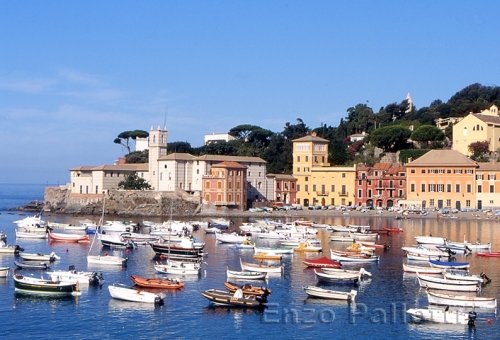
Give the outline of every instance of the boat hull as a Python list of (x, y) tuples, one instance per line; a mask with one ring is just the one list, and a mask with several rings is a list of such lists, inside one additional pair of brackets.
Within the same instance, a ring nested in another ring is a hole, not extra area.
[(260, 308), (265, 307), (265, 299), (261, 299), (256, 296), (251, 296), (247, 297), (239, 298), (234, 297), (232, 293), (224, 291), (214, 289), (210, 289), (203, 292), (202, 296), (209, 300), (213, 304), (218, 305), (235, 307), (252, 308)]
[(77, 284), (69, 282), (38, 279), (31, 277), (27, 277), (20, 275), (14, 275), (14, 281), (15, 291), (18, 292), (46, 295), (74, 295), (79, 292)]
[(497, 298), (491, 298), (471, 296), (454, 295), (444, 294), (439, 293), (427, 290), (428, 303), (432, 304), (450, 306), (468, 307), (475, 308), (479, 308), (496, 309), (497, 305)]
[(352, 290), (349, 292), (344, 292), (324, 289), (319, 287), (313, 286), (309, 286), (304, 288), (306, 294), (310, 297), (326, 299), (340, 300), (349, 301), (354, 301), (358, 291)]

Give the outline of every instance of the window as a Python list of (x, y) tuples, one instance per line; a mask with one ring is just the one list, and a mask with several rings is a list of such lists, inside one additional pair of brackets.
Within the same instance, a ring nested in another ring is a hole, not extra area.
[(368, 198), (372, 197), (372, 190), (370, 189), (368, 189), (367, 196), (368, 197), (370, 197)]
[(300, 167), (297, 167), (297, 172), (300, 172)]
[(452, 188), (452, 185), (451, 184), (447, 184), (447, 192), (451, 192)]
[(307, 182), (308, 181), (308, 177), (305, 177), (305, 181)]
[(421, 171), (422, 174), (425, 174), (426, 172), (425, 168), (424, 170), (423, 168)]
[(434, 199), (430, 199), (429, 202), (430, 206), (434, 206)]
[(331, 185), (331, 191), (334, 192), (335, 192), (335, 185)]
[(422, 183), (421, 186), (421, 192), (425, 192), (426, 190), (425, 189), (425, 185), (426, 187), (425, 183)]
[(301, 192), (300, 191), (300, 186), (298, 183), (297, 187), (297, 191)]
[(476, 174), (476, 180), (483, 180), (483, 174)]
[(379, 180), (379, 187), (382, 187), (383, 185), (383, 181), (381, 180)]
[(431, 192), (435, 192), (436, 188), (436, 185), (434, 184), (429, 184), (429, 190), (427, 191)]
[(437, 187), (437, 191), (440, 192), (444, 192), (444, 184), (438, 184)]
[(467, 193), (471, 193), (472, 191), (472, 185), (471, 184), (467, 184), (466, 191), (467, 189)]
[(346, 185), (342, 185), (341, 189), (341, 193), (345, 195), (346, 193)]
[(465, 172), (467, 174), (473, 174), (473, 170), (471, 169), (466, 169)]
[(362, 196), (362, 190), (360, 190), (362, 189), (358, 190), (358, 198), (361, 198)]
[(308, 156), (305, 156), (305, 162), (308, 162)]
[(415, 184), (412, 183), (410, 186), (410, 190), (411, 192), (415, 192)]
[(297, 162), (300, 162), (300, 156), (297, 156)]
[(482, 192), (482, 185), (478, 185), (477, 192), (480, 193)]
[(494, 193), (494, 185), (490, 185), (490, 193)]
[(471, 206), (471, 201), (470, 200), (466, 200), (466, 207), (470, 208)]
[(410, 173), (414, 174), (415, 173), (415, 169), (411, 169), (410, 172)]
[(344, 173), (342, 173), (342, 178), (345, 178), (346, 176), (346, 174)]
[(489, 174), (488, 177), (489, 180), (496, 180), (496, 174)]
[(399, 190), (399, 194), (398, 197), (401, 198), (403, 197), (403, 190)]
[(460, 184), (456, 184), (456, 190), (454, 190), (458, 193), (462, 192), (461, 191)]
[(316, 191), (316, 185), (314, 183), (313, 187), (313, 191)]
[(308, 185), (305, 185), (305, 191), (308, 192)]
[(451, 207), (451, 199), (447, 199), (446, 202), (446, 207)]

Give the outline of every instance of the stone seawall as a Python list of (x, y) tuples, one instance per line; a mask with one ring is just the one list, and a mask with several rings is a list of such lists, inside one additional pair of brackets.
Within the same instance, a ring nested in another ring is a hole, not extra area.
[(46, 187), (44, 197), (45, 211), (49, 212), (65, 214), (97, 215), (102, 213), (103, 201), (105, 197), (105, 214), (127, 216), (168, 216), (171, 214), (177, 216), (193, 216), (200, 208), (199, 198), (190, 196), (180, 192), (133, 191), (125, 190), (110, 190), (105, 194), (71, 194), (70, 188), (66, 187)]

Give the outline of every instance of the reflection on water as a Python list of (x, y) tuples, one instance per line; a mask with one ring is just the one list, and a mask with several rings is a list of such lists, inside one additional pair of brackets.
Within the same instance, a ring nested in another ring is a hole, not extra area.
[(151, 303), (145, 303), (125, 301), (111, 298), (108, 305), (109, 312), (124, 314), (124, 315), (132, 313), (139, 311), (154, 311), (154, 310), (163, 308), (166, 306), (156, 306)]

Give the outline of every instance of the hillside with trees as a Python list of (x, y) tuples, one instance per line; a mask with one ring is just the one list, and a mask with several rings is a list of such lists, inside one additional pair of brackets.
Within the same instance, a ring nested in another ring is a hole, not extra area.
[[(208, 145), (194, 148), (187, 142), (172, 142), (167, 145), (168, 153), (177, 152), (186, 152), (195, 155), (212, 154), (225, 155), (256, 156), (266, 160), (268, 173), (292, 173), (292, 140), (314, 131), (318, 136), (329, 140), (329, 162), (334, 165), (348, 165), (360, 162), (371, 164), (378, 160), (374, 148), (378, 148), (385, 152), (394, 152), (404, 150), (405, 157), (421, 154), (429, 149), (442, 148), (447, 146), (447, 138), (451, 141), (451, 128), (444, 134), (435, 126), (434, 122), (436, 118), (463, 117), (472, 112), (479, 112), (494, 104), (500, 107), (500, 87), (485, 86), (476, 83), (466, 87), (455, 94), (446, 102), (436, 98), (428, 107), (416, 108), (405, 100), (388, 104), (376, 112), (366, 104), (358, 104), (347, 109), (345, 118), (341, 119), (337, 127), (324, 124), (311, 129), (300, 117), (294, 123), (285, 122), (282, 132), (274, 132), (256, 125), (244, 124), (233, 127), (228, 133), (236, 138), (228, 142), (215, 142)], [(128, 141), (138, 135), (137, 131), (120, 134), (115, 143), (128, 147)], [(362, 141), (351, 141), (349, 136), (365, 132), (368, 136)], [(134, 155), (133, 160), (144, 160), (145, 158)]]

